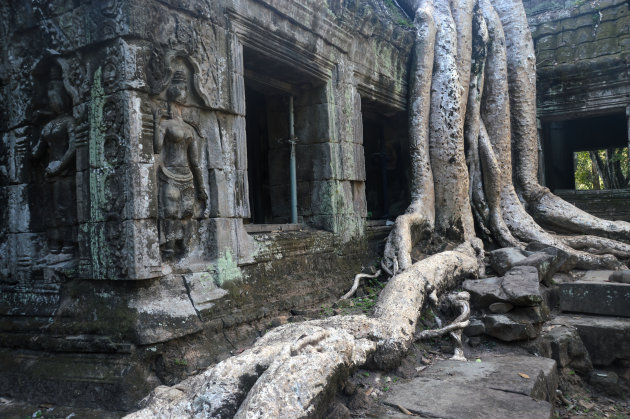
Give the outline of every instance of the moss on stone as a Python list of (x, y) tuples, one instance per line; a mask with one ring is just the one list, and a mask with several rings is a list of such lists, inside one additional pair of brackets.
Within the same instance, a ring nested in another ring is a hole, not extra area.
[(217, 286), (222, 287), (227, 282), (231, 282), (237, 280), (242, 279), (242, 273), (236, 261), (234, 260), (230, 251), (226, 250), (224, 254), (217, 259), (213, 267), (211, 268), (213, 281)]

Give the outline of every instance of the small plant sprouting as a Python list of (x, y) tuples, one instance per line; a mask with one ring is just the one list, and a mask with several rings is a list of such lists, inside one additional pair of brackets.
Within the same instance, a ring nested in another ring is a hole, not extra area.
[(188, 364), (188, 362), (184, 359), (176, 358), (174, 361), (175, 365), (182, 366), (187, 366)]

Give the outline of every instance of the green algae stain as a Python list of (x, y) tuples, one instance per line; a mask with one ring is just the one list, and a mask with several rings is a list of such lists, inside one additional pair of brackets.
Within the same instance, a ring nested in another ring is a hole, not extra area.
[(89, 173), (90, 219), (88, 226), (84, 228), (87, 232), (90, 242), (92, 273), (95, 278), (101, 278), (106, 277), (108, 268), (115, 265), (112, 260), (105, 235), (105, 217), (102, 210), (108, 199), (105, 186), (107, 176), (112, 169), (106, 164), (104, 156), (104, 145), (105, 139), (102, 131), (103, 121), (103, 111), (105, 99), (105, 93), (101, 83), (102, 69), (100, 66), (95, 72), (93, 78), (94, 82), (90, 93), (91, 97), (89, 108), (89, 141), (88, 145), (90, 166)]
[(211, 268), (212, 277), (215, 284), (220, 287), (227, 282), (231, 282), (242, 279), (242, 273), (236, 262), (233, 258), (230, 251), (228, 249), (222, 256), (218, 258), (213, 268)]

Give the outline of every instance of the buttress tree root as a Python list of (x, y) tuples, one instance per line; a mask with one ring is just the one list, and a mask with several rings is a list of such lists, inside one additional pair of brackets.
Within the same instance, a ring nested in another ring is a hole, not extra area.
[[(397, 0), (414, 17), (416, 36), (409, 85), (409, 124), (412, 171), (412, 201), (405, 214), (398, 217), (386, 243), (382, 266), (392, 277), (381, 293), (372, 316), (339, 316), (278, 327), (265, 335), (250, 349), (172, 387), (159, 387), (145, 400), (145, 407), (128, 418), (178, 417), (306, 417), (321, 414), (324, 401), (352, 369), (365, 365), (386, 369), (395, 367), (412, 343), (419, 313), (425, 300), (457, 286), (462, 278), (483, 275), (483, 241), (497, 247), (514, 246), (523, 248), (533, 241), (563, 249), (576, 257), (580, 268), (622, 268), (630, 255), (630, 223), (600, 220), (557, 198), (537, 182), (537, 137), (535, 111), (535, 54), (521, 0)], [(412, 255), (436, 253), (415, 262)]]

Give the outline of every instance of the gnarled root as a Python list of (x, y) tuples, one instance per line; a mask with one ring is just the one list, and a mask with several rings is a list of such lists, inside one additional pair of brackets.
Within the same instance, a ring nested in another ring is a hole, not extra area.
[(527, 194), (532, 198), (527, 201), (527, 205), (529, 210), (538, 222), (555, 230), (561, 232), (565, 232), (594, 235), (605, 237), (626, 242), (630, 242), (630, 223), (623, 221), (616, 221), (604, 220), (587, 213), (553, 194), (547, 188), (543, 188), (537, 198), (534, 198), (535, 194)]
[(416, 41), (414, 45), (412, 69), (410, 75), (409, 130), (412, 177), (412, 202), (407, 211), (396, 219), (395, 225), (387, 241), (381, 266), (389, 275), (394, 275), (409, 268), (412, 264), (411, 251), (414, 244), (423, 232), (433, 230), (435, 221), (434, 192), (434, 181), (429, 149), (429, 123), (432, 79), (434, 60), (434, 48), (436, 33), (433, 2), (429, 0), (419, 0), (415, 15), (416, 29)]
[(381, 264), (382, 269), (391, 276), (407, 269), (413, 264), (411, 257), (411, 251), (414, 244), (422, 233), (431, 229), (431, 225), (424, 215), (419, 211), (415, 211), (401, 215), (396, 219), (395, 224), (387, 240), (384, 251), (384, 255)]
[(372, 274), (364, 274), (362, 273), (355, 275), (353, 285), (349, 291), (343, 296), (339, 300), (344, 300), (350, 298), (355, 293), (358, 288), (361, 279), (364, 278), (376, 278), (380, 276), (382, 272), (383, 271), (379, 270), (376, 273)]
[(133, 419), (163, 417), (185, 418), (199, 416), (226, 418), (279, 417), (304, 417), (321, 413), (323, 397), (341, 374), (346, 374), (353, 368), (369, 363), (384, 369), (395, 367), (412, 342), (419, 313), (426, 296), (427, 284), (441, 292), (456, 285), (465, 277), (474, 276), (478, 268), (474, 250), (467, 243), (456, 249), (428, 257), (391, 279), (381, 293), (372, 317), (362, 316), (340, 316), (281, 326), (273, 330), (257, 341), (253, 347), (208, 369), (203, 373), (190, 378), (171, 388), (159, 387), (146, 400), (144, 409), (126, 416)]
[(468, 326), (470, 315), (470, 293), (463, 291), (465, 292), (457, 292), (449, 294), (447, 298), (450, 304), (461, 311), (460, 315), (450, 324), (442, 328), (431, 330), (425, 330), (417, 334), (417, 339), (429, 339), (449, 334), (455, 342), (456, 346), (454, 354), (451, 359), (461, 361), (466, 361), (464, 354), (461, 336), (463, 329)]
[[(514, 115), (514, 107), (522, 113), (524, 106), (519, 100), (531, 99), (528, 94), (518, 91), (513, 93), (512, 82), (516, 77), (524, 85), (523, 79), (528, 76), (510, 74), (510, 64), (509, 53), (510, 41), (504, 33), (505, 24), (497, 12), (499, 8), (505, 13), (510, 13), (505, 4), (490, 4), (490, 0), (480, 0), (480, 6), (487, 24), (490, 36), (494, 41), (488, 51), (486, 67), (486, 83), (481, 108), (482, 119), (493, 148), (488, 151), (489, 155), (501, 156), (500, 166), (496, 180), (496, 187), (500, 192), (502, 216), (512, 235), (519, 240), (527, 243), (535, 241), (560, 248), (576, 256), (579, 268), (586, 269), (601, 268), (616, 269), (624, 267), (613, 255), (595, 255), (575, 250), (564, 244), (562, 240), (544, 230), (526, 211), (517, 195), (512, 182), (512, 147), (518, 152), (524, 150), (520, 137), (512, 138), (512, 135), (522, 135), (522, 121), (515, 118), (510, 119), (510, 115)], [(523, 159), (517, 155), (517, 169), (531, 165), (531, 155)], [(523, 30), (528, 30), (525, 22)], [(514, 23), (508, 19), (510, 26)], [(519, 51), (513, 50), (514, 55)], [(506, 3), (513, 4), (511, 0)]]
[(562, 241), (571, 248), (598, 255), (608, 254), (613, 255), (618, 258), (624, 260), (630, 259), (630, 245), (618, 241), (597, 236), (584, 235), (582, 236), (558, 236)]

